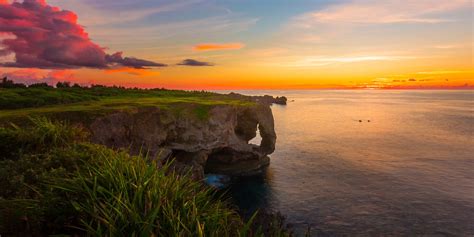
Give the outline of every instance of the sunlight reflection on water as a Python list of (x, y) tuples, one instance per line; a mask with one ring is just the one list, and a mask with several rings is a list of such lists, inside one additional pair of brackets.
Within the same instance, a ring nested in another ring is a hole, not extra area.
[(435, 235), (474, 235), (474, 145), (473, 141), (474, 121), (474, 93), (470, 91), (252, 91), (240, 91), (245, 94), (262, 94), (283, 95), (294, 101), (285, 106), (272, 106), (278, 138), (276, 151), (271, 156), (271, 163), (266, 177), (243, 180), (235, 184), (231, 191), (238, 205), (245, 210), (263, 207), (281, 211), (293, 223), (308, 223), (321, 234), (338, 235), (342, 234)]

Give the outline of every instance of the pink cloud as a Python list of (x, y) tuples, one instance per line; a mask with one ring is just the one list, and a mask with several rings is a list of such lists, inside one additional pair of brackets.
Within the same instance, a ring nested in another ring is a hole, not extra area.
[(14, 34), (13, 38), (2, 39), (0, 43), (4, 46), (0, 51), (0, 56), (15, 54), (15, 61), (2, 63), (0, 65), (6, 67), (31, 68), (56, 69), (81, 68), (81, 67), (98, 68), (108, 68), (116, 66), (139, 68), (152, 67), (161, 67), (167, 65), (146, 60), (129, 57), (123, 57), (121, 52), (115, 53), (111, 55), (105, 53), (104, 48), (92, 42), (82, 26), (77, 23), (77, 15), (73, 12), (47, 5), (46, 0), (25, 0), (21, 3), (16, 1), (11, 3), (4, 0), (0, 0), (0, 32)]
[(2, 74), (1, 77), (7, 77), (17, 83), (21, 83), (29, 85), (37, 83), (46, 83), (54, 86), (57, 82), (64, 81), (73, 81), (75, 78), (73, 72), (70, 70), (45, 70), (33, 68), (25, 68)]

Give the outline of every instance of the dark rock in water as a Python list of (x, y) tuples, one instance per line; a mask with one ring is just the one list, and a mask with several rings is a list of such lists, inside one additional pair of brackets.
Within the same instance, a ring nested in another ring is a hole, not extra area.
[[(142, 151), (149, 151), (150, 156), (164, 163), (174, 159), (171, 167), (181, 173), (190, 173), (195, 179), (202, 180), (206, 172), (235, 176), (245, 176), (257, 174), (270, 163), (268, 155), (275, 151), (276, 136), (274, 128), (274, 121), (270, 105), (263, 103), (258, 103), (250, 106), (218, 105), (210, 106), (207, 119), (201, 119), (196, 116), (190, 116), (194, 110), (193, 105), (183, 105), (184, 113), (176, 113), (167, 109), (156, 107), (139, 108), (129, 111), (120, 111), (102, 116), (95, 119), (89, 124), (84, 126), (90, 131), (92, 142), (105, 145), (114, 148), (125, 148), (136, 154)], [(261, 144), (257, 146), (248, 142), (257, 135), (257, 127), (262, 139)]]

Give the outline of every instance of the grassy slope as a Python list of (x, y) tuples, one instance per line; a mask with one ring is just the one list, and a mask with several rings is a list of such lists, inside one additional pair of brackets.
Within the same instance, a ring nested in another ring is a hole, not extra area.
[[(58, 119), (55, 123), (41, 115), (49, 116), (69, 114), (66, 120), (86, 118), (114, 111), (153, 106), (176, 111), (190, 110), (200, 119), (206, 119), (210, 107), (217, 105), (251, 106), (252, 102), (233, 99), (216, 93), (160, 90), (136, 90), (98, 87), (94, 88), (22, 88), (0, 89), (0, 187), (0, 234), (48, 235), (53, 234), (104, 236), (262, 236), (285, 236), (289, 235), (281, 228), (281, 221), (271, 219), (262, 232), (260, 224), (243, 221), (236, 211), (214, 195), (213, 191), (196, 181), (171, 173), (165, 169), (158, 169), (157, 165), (142, 156), (131, 156), (126, 152), (115, 151), (102, 146), (88, 143), (85, 139), (86, 134)], [(21, 128), (11, 123), (18, 121), (28, 121)]]
[[(251, 106), (252, 102), (232, 99), (215, 93), (160, 90), (130, 90), (98, 87), (94, 88), (26, 88), (0, 89), (0, 188), (0, 234), (34, 234), (38, 235), (57, 234), (104, 236), (206, 236), (262, 236), (288, 236), (281, 228), (281, 222), (273, 218), (262, 231), (260, 224), (243, 222), (236, 212), (221, 200), (215, 198), (213, 192), (198, 182), (169, 173), (166, 169), (158, 169), (156, 164), (148, 161), (146, 157), (136, 157), (86, 142), (82, 133), (62, 122), (56, 122), (36, 116), (64, 114), (86, 116), (80, 119), (113, 111), (152, 106), (173, 110), (191, 109), (195, 116), (205, 119), (211, 106), (225, 104), (239, 106)], [(10, 123), (29, 119), (34, 117), (27, 127), (19, 127)]]
[(264, 230), (251, 221), (245, 223), (229, 205), (215, 196), (214, 191), (185, 176), (179, 176), (164, 168), (158, 168), (157, 164), (143, 156), (131, 156), (126, 152), (114, 151), (103, 146), (86, 143), (84, 132), (63, 122), (53, 122), (44, 118), (33, 119), (30, 127), (0, 127), (0, 190), (0, 235), (43, 236), (54, 234), (98, 236), (263, 236), (288, 236), (281, 228), (281, 222), (274, 220)]
[(159, 107), (163, 109), (181, 109), (186, 106), (193, 105), (191, 107), (199, 118), (205, 118), (208, 110), (211, 106), (227, 104), (238, 106), (248, 106), (254, 104), (251, 102), (234, 99), (227, 96), (208, 92), (191, 92), (159, 89), (151, 90), (127, 89), (99, 87), (93, 88), (63, 88), (59, 89), (51, 88), (26, 88), (0, 89), (0, 121), (5, 121), (34, 116), (43, 115), (47, 116), (62, 113), (82, 113), (88, 116), (107, 113), (112, 111), (123, 110), (129, 110), (141, 107)]

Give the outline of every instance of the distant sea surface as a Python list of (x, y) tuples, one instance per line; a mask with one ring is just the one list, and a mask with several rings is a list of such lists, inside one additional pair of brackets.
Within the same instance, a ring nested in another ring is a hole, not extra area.
[(398, 91), (376, 90), (328, 91), (273, 91), (235, 91), (242, 94), (284, 96), (290, 100), (287, 106), (272, 105), (278, 139), (276, 151), (271, 155), (271, 164), (265, 175), (239, 181), (232, 184), (230, 192), (236, 204), (243, 210), (253, 210), (263, 208), (281, 212), (298, 232), (310, 227), (313, 236), (368, 235), (385, 235), (474, 236), (474, 91)]

